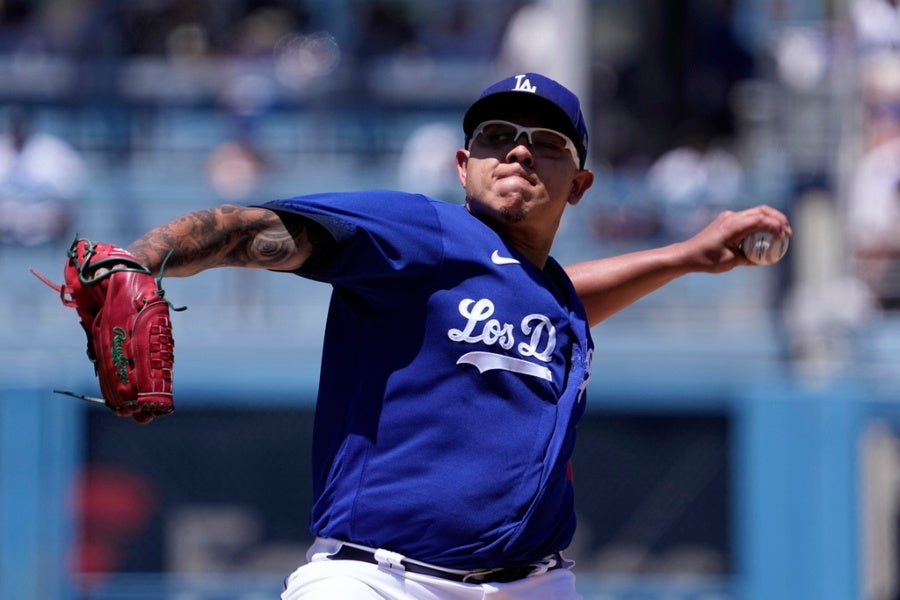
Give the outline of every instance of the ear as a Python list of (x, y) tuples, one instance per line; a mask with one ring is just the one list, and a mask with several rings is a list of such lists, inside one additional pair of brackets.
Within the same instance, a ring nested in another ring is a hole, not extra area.
[(467, 166), (469, 158), (469, 151), (464, 149), (458, 149), (456, 153), (456, 164), (458, 173), (458, 177), (464, 189), (465, 188), (467, 176)]
[(588, 170), (579, 170), (573, 178), (568, 202), (572, 205), (578, 204), (586, 191), (591, 187), (594, 181), (594, 175), (592, 171)]

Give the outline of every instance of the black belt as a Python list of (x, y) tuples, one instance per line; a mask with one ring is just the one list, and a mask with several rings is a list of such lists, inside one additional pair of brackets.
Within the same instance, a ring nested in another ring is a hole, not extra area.
[[(437, 577), (464, 583), (506, 583), (525, 578), (535, 570), (535, 566), (507, 567), (468, 573), (461, 573), (429, 566), (416, 562), (401, 559), (400, 564), (407, 572)], [(332, 560), (352, 560), (375, 564), (380, 564), (373, 551), (343, 544), (337, 552), (327, 557)], [(557, 557), (557, 562), (552, 568), (557, 568), (562, 565), (561, 557)]]

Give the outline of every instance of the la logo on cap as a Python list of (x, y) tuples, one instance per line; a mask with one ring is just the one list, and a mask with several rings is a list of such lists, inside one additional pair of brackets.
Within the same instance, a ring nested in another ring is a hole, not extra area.
[(525, 74), (515, 76), (516, 84), (513, 91), (523, 91), (527, 92), (536, 93), (537, 91), (537, 87), (532, 85), (527, 78)]

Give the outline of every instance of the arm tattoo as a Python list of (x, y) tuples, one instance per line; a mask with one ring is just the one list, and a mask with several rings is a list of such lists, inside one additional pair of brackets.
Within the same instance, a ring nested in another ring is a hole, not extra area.
[[(307, 256), (313, 248), (305, 221), (300, 219), (282, 220), (275, 213), (271, 213), (266, 220), (271, 220), (273, 225), (262, 230), (256, 235), (248, 246), (247, 262), (261, 268), (278, 269), (288, 264), (297, 256), (298, 251), (304, 251)], [(243, 257), (237, 259), (238, 264), (242, 263)]]
[(275, 213), (266, 209), (225, 205), (214, 208), (196, 211), (176, 218), (150, 231), (131, 245), (128, 250), (157, 274), (165, 261), (165, 274), (172, 276), (187, 276), (209, 268), (231, 266), (287, 270), (299, 268), (312, 252), (313, 247), (304, 221), (300, 219), (283, 220)]

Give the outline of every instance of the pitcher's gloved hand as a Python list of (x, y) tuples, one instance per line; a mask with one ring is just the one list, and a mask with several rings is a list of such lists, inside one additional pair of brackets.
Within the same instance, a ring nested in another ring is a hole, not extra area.
[(142, 423), (150, 421), (153, 417), (170, 414), (174, 410), (173, 393), (174, 344), (169, 303), (165, 300), (160, 281), (154, 278), (150, 270), (127, 251), (112, 245), (76, 238), (68, 251), (64, 269), (64, 283), (58, 286), (33, 270), (34, 274), (59, 292), (63, 303), (76, 309), (87, 337), (87, 355), (94, 365), (105, 404), (119, 416), (129, 416)]

